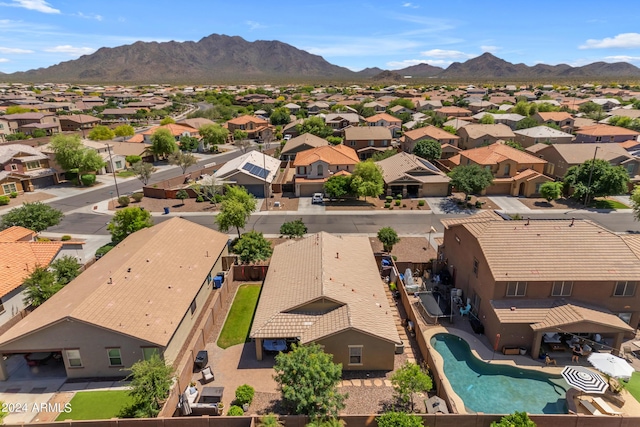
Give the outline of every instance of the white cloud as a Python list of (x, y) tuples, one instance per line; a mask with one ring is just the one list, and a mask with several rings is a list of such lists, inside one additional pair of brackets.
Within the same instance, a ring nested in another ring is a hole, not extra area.
[(96, 50), (94, 48), (84, 47), (76, 47), (69, 45), (61, 45), (51, 48), (45, 49), (43, 50), (47, 52), (58, 53), (65, 53), (74, 56), (79, 56), (92, 53)]
[(75, 16), (86, 19), (94, 19), (98, 21), (102, 21), (103, 19), (103, 17), (101, 15), (97, 14), (85, 14), (81, 12), (79, 12), (75, 14), (72, 15)]
[(450, 65), (453, 61), (438, 59), (439, 60), (423, 59), (408, 59), (410, 60), (396, 61), (392, 61), (385, 63), (391, 70), (402, 69), (411, 66), (422, 64), (426, 64), (430, 65), (444, 68)]
[(582, 45), (578, 47), (581, 49), (589, 49), (612, 48), (636, 48), (640, 47), (640, 33), (622, 33), (612, 37), (608, 37), (600, 40), (594, 39), (589, 39)]
[(468, 54), (460, 51), (454, 50), (431, 49), (431, 50), (420, 52), (421, 55), (426, 57), (437, 58), (455, 59), (462, 58), (472, 58), (478, 55), (473, 54)]
[(258, 22), (252, 21), (248, 20), (250, 21), (245, 21), (245, 23), (249, 28), (249, 30), (253, 30), (266, 28), (266, 26)]
[(56, 9), (52, 7), (44, 0), (13, 0), (13, 3), (0, 3), (0, 6), (19, 7), (44, 13), (53, 14), (57, 14), (61, 13), (60, 10)]
[(408, 8), (412, 8), (415, 9), (419, 8), (419, 6), (409, 2), (406, 2), (402, 4), (402, 7)]
[(0, 63), (3, 63), (10, 62), (10, 60), (6, 58), (0, 58)]
[(34, 51), (30, 50), (15, 48), (0, 47), (0, 53), (5, 54), (27, 54), (34, 53)]
[(479, 48), (484, 52), (494, 53), (501, 49), (499, 48), (501, 47), (490, 45), (483, 45)]
[(607, 61), (622, 62), (636, 62), (640, 61), (640, 57), (636, 56), (616, 55), (614, 56), (606, 56), (604, 59)]

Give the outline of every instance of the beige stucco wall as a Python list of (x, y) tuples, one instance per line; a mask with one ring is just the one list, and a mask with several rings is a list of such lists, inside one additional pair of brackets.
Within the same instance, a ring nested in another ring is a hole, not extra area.
[[(392, 370), (394, 366), (394, 360), (395, 344), (374, 336), (369, 335), (356, 330), (348, 330), (317, 341), (318, 344), (324, 346), (324, 351), (334, 355), (333, 362), (342, 364), (343, 370)], [(349, 346), (357, 346), (362, 344), (362, 365), (349, 365)]]
[(0, 326), (3, 325), (15, 316), (25, 309), (24, 298), (24, 289), (22, 285), (2, 297), (2, 302), (4, 311), (0, 315)]

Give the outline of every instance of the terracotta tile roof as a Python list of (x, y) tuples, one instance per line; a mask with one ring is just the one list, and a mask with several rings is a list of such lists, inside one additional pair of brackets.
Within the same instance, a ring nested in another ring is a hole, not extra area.
[(519, 300), (510, 299), (508, 300), (495, 300), (491, 302), (494, 311), (501, 323), (514, 323), (519, 324), (528, 323), (534, 331), (542, 330), (551, 331), (561, 330), (565, 327), (574, 324), (584, 322), (602, 325), (625, 331), (633, 331), (633, 329), (615, 314), (601, 307), (592, 307), (579, 302), (553, 299)]
[(480, 165), (493, 165), (508, 160), (512, 160), (519, 164), (546, 164), (547, 162), (531, 154), (514, 148), (499, 142), (486, 146), (485, 146), (462, 151), (460, 155)]
[(518, 220), (506, 221), (496, 214), (483, 213), (466, 218), (441, 221), (448, 228), (462, 226), (475, 236), (496, 281), (594, 281), (637, 280), (640, 275), (640, 255), (637, 250), (639, 243), (616, 234), (588, 220)]
[(48, 266), (58, 253), (63, 246), (61, 242), (34, 242), (20, 241), (6, 242), (0, 242), (0, 297), (6, 295), (23, 284), (25, 279), (29, 276), (36, 266)]
[(617, 126), (612, 126), (604, 124), (594, 124), (596, 125), (586, 126), (580, 127), (576, 132), (576, 134), (580, 134), (592, 136), (614, 136), (619, 135), (623, 136), (627, 135), (634, 136), (640, 135), (640, 133), (635, 131)]
[(396, 122), (402, 122), (402, 120), (398, 118), (387, 113), (380, 113), (369, 117), (364, 120), (368, 123), (374, 123), (382, 120), (393, 123)]
[(464, 108), (452, 106), (446, 106), (448, 107), (444, 107), (434, 110), (436, 111), (445, 114), (463, 113), (466, 114), (470, 115), (473, 113), (469, 110)]
[(34, 237), (37, 233), (29, 229), (19, 226), (12, 226), (8, 228), (0, 231), (0, 242), (3, 243), (14, 242), (22, 240), (23, 241), (32, 241)]
[(185, 124), (170, 123), (170, 124), (159, 126), (153, 127), (143, 132), (142, 131), (142, 135), (150, 135), (154, 134), (157, 130), (162, 129), (166, 129), (170, 131), (172, 135), (177, 136), (181, 135), (185, 132), (192, 133), (190, 134), (198, 133), (197, 129)]
[(634, 140), (628, 140), (617, 144), (626, 149), (632, 148), (638, 146), (640, 146), (640, 141)]
[(332, 145), (322, 146), (307, 150), (298, 153), (294, 161), (294, 166), (308, 166), (315, 162), (320, 160), (332, 165), (354, 165), (360, 162), (355, 150), (342, 144), (341, 144), (336, 146)]
[(566, 112), (538, 112), (539, 117), (544, 121), (562, 121), (570, 119), (574, 119), (572, 115)]
[(178, 217), (132, 234), (60, 291), (0, 337), (0, 344), (5, 344), (65, 319), (79, 321), (161, 346), (167, 345), (220, 254), (225, 250), (229, 236)]
[(390, 141), (392, 138), (391, 132), (389, 128), (381, 126), (352, 126), (350, 127), (344, 128), (344, 137), (345, 141), (356, 140), (385, 140)]
[(236, 118), (234, 118), (226, 122), (226, 123), (230, 123), (236, 125), (242, 125), (247, 124), (252, 122), (256, 124), (268, 125), (268, 122), (266, 120), (253, 116), (248, 115), (244, 115)]
[(430, 138), (436, 140), (458, 140), (461, 138), (458, 136), (450, 133), (434, 126), (430, 125), (428, 126), (408, 131), (404, 135), (414, 141), (425, 138)]
[(507, 125), (501, 124), (470, 124), (460, 129), (460, 132), (464, 132), (471, 139), (478, 139), (487, 135), (497, 138), (507, 140), (515, 138), (515, 135), (511, 129)]
[[(304, 344), (349, 329), (356, 330), (396, 343), (400, 341), (372, 251), (367, 237), (353, 236), (337, 236), (321, 232), (301, 240), (284, 243), (275, 247), (264, 283), (250, 334), (251, 338), (276, 338), (299, 337)], [(321, 302), (322, 309), (312, 308), (313, 302)]]
[(144, 138), (143, 134), (136, 134), (134, 135), (125, 141), (125, 142), (132, 143), (142, 143), (144, 142)]

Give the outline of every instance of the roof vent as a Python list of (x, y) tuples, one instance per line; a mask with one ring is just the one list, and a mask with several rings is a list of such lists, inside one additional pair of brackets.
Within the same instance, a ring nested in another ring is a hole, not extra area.
[(575, 218), (572, 218), (571, 221), (570, 227), (573, 226), (574, 226), (575, 220)]
[(110, 276), (108, 283), (109, 284), (113, 284), (113, 281), (111, 277)]
[(131, 271), (131, 267), (129, 267), (128, 269), (127, 267), (127, 272), (130, 273)]
[(336, 252), (336, 258), (339, 258), (339, 252)]
[(511, 306), (510, 309), (512, 311), (516, 311), (516, 307), (515, 306)]

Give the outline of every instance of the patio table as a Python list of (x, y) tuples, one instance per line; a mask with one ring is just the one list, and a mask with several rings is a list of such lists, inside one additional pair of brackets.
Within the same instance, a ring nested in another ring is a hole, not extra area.
[(223, 394), (224, 387), (203, 387), (200, 398), (198, 403), (217, 403), (221, 402)]

